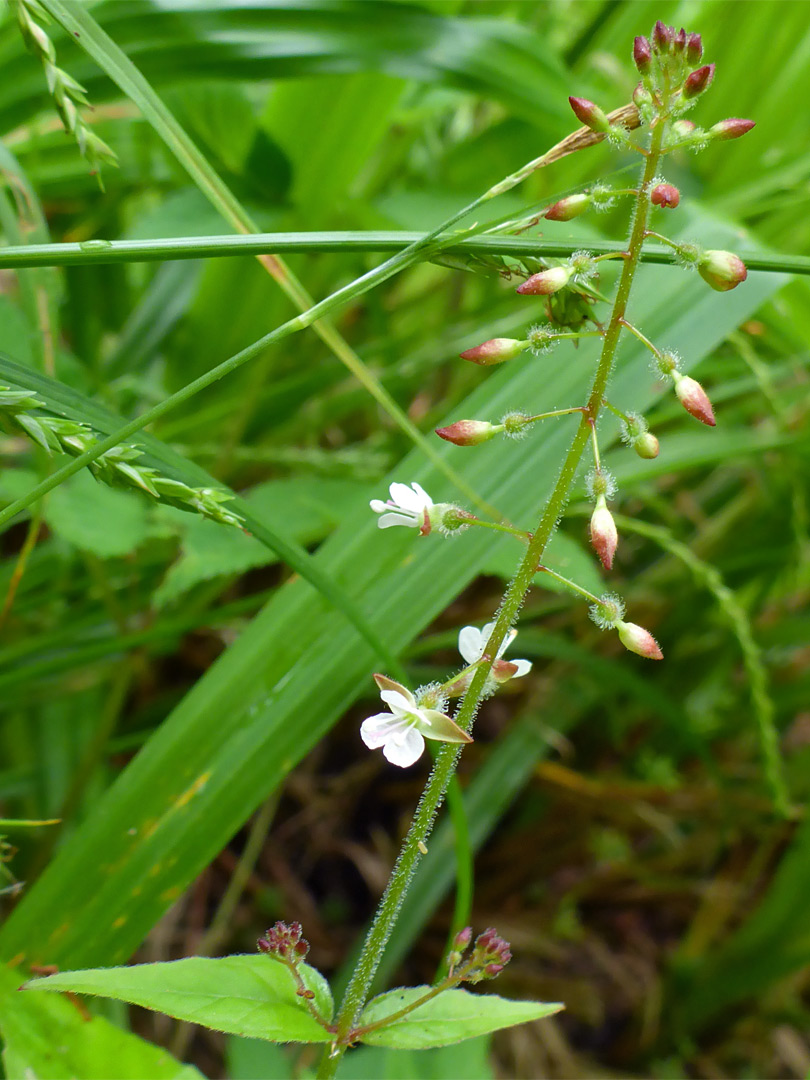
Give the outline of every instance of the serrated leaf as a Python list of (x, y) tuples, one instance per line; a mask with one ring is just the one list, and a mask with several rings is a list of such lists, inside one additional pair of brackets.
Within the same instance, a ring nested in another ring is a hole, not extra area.
[(201, 1074), (192, 1066), (182, 1064), (164, 1050), (98, 1016), (87, 1018), (67, 999), (35, 997), (17, 993), (21, 975), (0, 967), (0, 1032), (4, 1041), (3, 1062), (6, 1076), (13, 1080), (20, 1078), (43, 1080), (135, 1080), (201, 1080)]
[(44, 506), (44, 518), (54, 533), (81, 550), (90, 552), (102, 558), (121, 557), (132, 553), (148, 537), (147, 505), (135, 495), (111, 489), (94, 480), (87, 471), (79, 473), (54, 490)]
[[(422, 1049), (450, 1044), (529, 1021), (540, 1019), (560, 1011), (564, 1006), (560, 1003), (547, 1003), (516, 1001), (493, 995), (484, 995), (456, 989), (445, 991), (392, 1023), (363, 1035), (361, 1041), (368, 1044), (406, 1049)], [(362, 1014), (358, 1026), (367, 1026), (397, 1012), (417, 1000), (431, 989), (427, 986), (392, 990), (372, 1000)]]
[[(280, 962), (264, 955), (241, 955), (221, 958), (194, 957), (170, 962), (64, 972), (28, 982), (24, 990), (67, 991), (110, 997), (157, 1011), (219, 1031), (278, 1042), (326, 1042), (331, 1036), (312, 1016), (299, 996), (293, 974)], [(327, 1020), (333, 1015), (333, 1003), (328, 984), (317, 970), (301, 962), (299, 970), (305, 984), (315, 994), (314, 1005)]]

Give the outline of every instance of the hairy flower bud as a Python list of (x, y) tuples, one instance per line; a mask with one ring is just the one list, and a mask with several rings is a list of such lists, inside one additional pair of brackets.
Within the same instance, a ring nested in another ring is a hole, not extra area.
[(587, 99), (574, 97), (569, 97), (569, 102), (573, 111), (581, 123), (597, 133), (606, 133), (610, 127), (610, 123), (606, 115), (601, 108)]
[(730, 252), (721, 250), (709, 250), (702, 253), (697, 268), (702, 278), (716, 291), (729, 291), (747, 279), (747, 269), (743, 261), (736, 255)]
[(696, 125), (692, 121), (685, 119), (676, 120), (672, 125), (672, 135), (678, 139), (682, 139), (695, 131)]
[(715, 68), (715, 64), (709, 64), (693, 71), (685, 80), (682, 90), (682, 95), (684, 99), (689, 100), (694, 99), (705, 91), (713, 80)]
[(659, 441), (655, 435), (648, 431), (639, 435), (634, 439), (632, 444), (634, 449), (638, 456), (644, 459), (653, 459), (657, 457), (659, 453)]
[(674, 36), (674, 28), (666, 25), (660, 19), (657, 20), (652, 33), (652, 45), (653, 51), (659, 54), (670, 53), (672, 43)]
[(713, 140), (729, 140), (738, 138), (744, 135), (755, 126), (755, 122), (749, 119), (737, 118), (727, 118), (717, 123), (710, 128), (708, 134)]
[(658, 644), (652, 635), (644, 628), (636, 624), (619, 620), (614, 625), (618, 632), (620, 640), (626, 649), (639, 655), (650, 659), (659, 660), (663, 659), (663, 654)]
[(688, 376), (673, 371), (675, 381), (675, 391), (678, 398), (688, 413), (708, 426), (717, 426), (711, 403), (706, 393), (699, 382)]
[(494, 365), (510, 360), (526, 348), (528, 343), (522, 340), (506, 338), (494, 338), (459, 354), (461, 358), (484, 366)]
[(606, 570), (611, 569), (618, 542), (618, 532), (612, 515), (606, 504), (605, 495), (600, 495), (590, 520), (590, 530), (591, 542)]
[(650, 91), (645, 87), (642, 81), (634, 89), (632, 95), (632, 99), (637, 108), (641, 109), (653, 105), (653, 97)]
[(591, 197), (585, 193), (578, 193), (562, 199), (551, 206), (542, 216), (548, 220), (561, 221), (568, 221), (582, 214), (590, 205)]
[(446, 427), (436, 429), (436, 434), (443, 439), (458, 446), (473, 446), (489, 440), (504, 429), (501, 425), (494, 425), (486, 421), (470, 420), (460, 420)]
[(517, 288), (517, 293), (524, 295), (548, 295), (558, 292), (567, 285), (574, 272), (572, 266), (557, 266), (540, 272), (530, 277)]
[(650, 195), (651, 204), (664, 208), (674, 208), (678, 206), (680, 199), (680, 194), (677, 188), (668, 183), (658, 183), (652, 189)]
[(697, 33), (691, 33), (687, 35), (686, 44), (686, 59), (689, 64), (695, 64), (699, 62), (703, 54), (703, 48), (701, 35)]
[(679, 31), (674, 35), (672, 43), (672, 52), (676, 55), (683, 53), (687, 43), (687, 35), (685, 30), (682, 26)]
[(650, 70), (651, 62), (651, 50), (650, 41), (645, 36), (638, 36), (634, 38), (633, 53), (633, 60), (640, 74), (645, 75)]

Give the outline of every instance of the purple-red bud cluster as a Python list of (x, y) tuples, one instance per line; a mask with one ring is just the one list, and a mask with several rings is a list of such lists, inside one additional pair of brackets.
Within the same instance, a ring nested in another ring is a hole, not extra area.
[(302, 928), (300, 923), (296, 922), (289, 924), (279, 921), (270, 929), (257, 942), (259, 951), (277, 956), (279, 958), (296, 963), (306, 957), (310, 947), (308, 942), (302, 936)]

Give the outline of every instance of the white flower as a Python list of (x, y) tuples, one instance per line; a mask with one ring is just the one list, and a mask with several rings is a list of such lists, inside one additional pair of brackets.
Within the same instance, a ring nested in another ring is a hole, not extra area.
[[(458, 644), (459, 652), (468, 665), (476, 664), (485, 653), (486, 647), (495, 625), (494, 621), (485, 625), (481, 630), (473, 626), (466, 626), (460, 630)], [(511, 676), (513, 678), (522, 676), (528, 673), (532, 666), (531, 662), (525, 659), (518, 659), (505, 662), (517, 668)], [(513, 628), (509, 630), (499, 648), (495, 661), (500, 661), (504, 653), (517, 635), (517, 630)]]
[(404, 687), (382, 675), (374, 675), (375, 680), (380, 688), (380, 696), (391, 711), (373, 715), (362, 723), (360, 731), (362, 740), (369, 749), (383, 748), (383, 753), (387, 760), (400, 767), (409, 767), (423, 754), (426, 738), (456, 743), (473, 741), (451, 718), (436, 710), (419, 706), (411, 692)]
[(382, 515), (377, 522), (379, 528), (387, 528), (398, 525), (423, 529), (426, 523), (426, 514), (433, 506), (433, 500), (418, 483), (414, 482), (410, 485), (395, 482), (391, 484), (389, 490), (391, 498), (387, 503), (377, 499), (371, 500), (369, 505), (374, 512)]

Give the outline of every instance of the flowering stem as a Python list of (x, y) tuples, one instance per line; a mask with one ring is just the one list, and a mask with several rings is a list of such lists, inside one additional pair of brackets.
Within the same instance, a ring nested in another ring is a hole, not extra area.
[(545, 419), (579, 412), (581, 413), (585, 411), (586, 407), (584, 406), (577, 406), (569, 408), (534, 415), (528, 418), (528, 422), (532, 422)]
[(599, 605), (600, 601), (599, 598), (571, 580), (566, 578), (555, 571), (544, 565), (537, 566), (537, 572), (545, 573), (564, 585), (583, 596), (590, 601)]
[(513, 535), (524, 541), (528, 541), (530, 537), (530, 533), (499, 523), (486, 521), (476, 518), (465, 518), (464, 523), (473, 526), (479, 526), (492, 529), (501, 532)]
[[(623, 321), (635, 273), (639, 264), (649, 212), (649, 191), (660, 160), (664, 123), (658, 122), (652, 126), (650, 149), (645, 158), (631, 233), (611, 314), (604, 336), (601, 354), (586, 407), (553, 489), (515, 575), (506, 592), (487, 645), (488, 655), (495, 657), (518, 613), (539, 566), (546, 546), (564, 509), (594, 423), (600, 410), (623, 326)], [(420, 859), (420, 845), (424, 846), (448, 783), (455, 770), (460, 751), (458, 746), (445, 744), (439, 752), (347, 989), (337, 1017), (335, 1044), (325, 1052), (317, 1075), (319, 1080), (332, 1080), (352, 1029), (365, 1003), (386, 944), (391, 934), (404, 896)], [(478, 667), (455, 716), (456, 723), (468, 732), (472, 727), (492, 664), (492, 659)]]
[(603, 398), (603, 405), (611, 412), (626, 423), (629, 423), (629, 416), (613, 405), (605, 398)]
[(660, 359), (661, 355), (660, 351), (636, 326), (624, 319), (621, 319), (621, 324), (627, 329), (641, 342), (650, 350), (657, 359)]
[(591, 438), (592, 442), (595, 466), (598, 474), (602, 473), (601, 463), (596, 432), (596, 425), (593, 419), (590, 419), (591, 429)]

